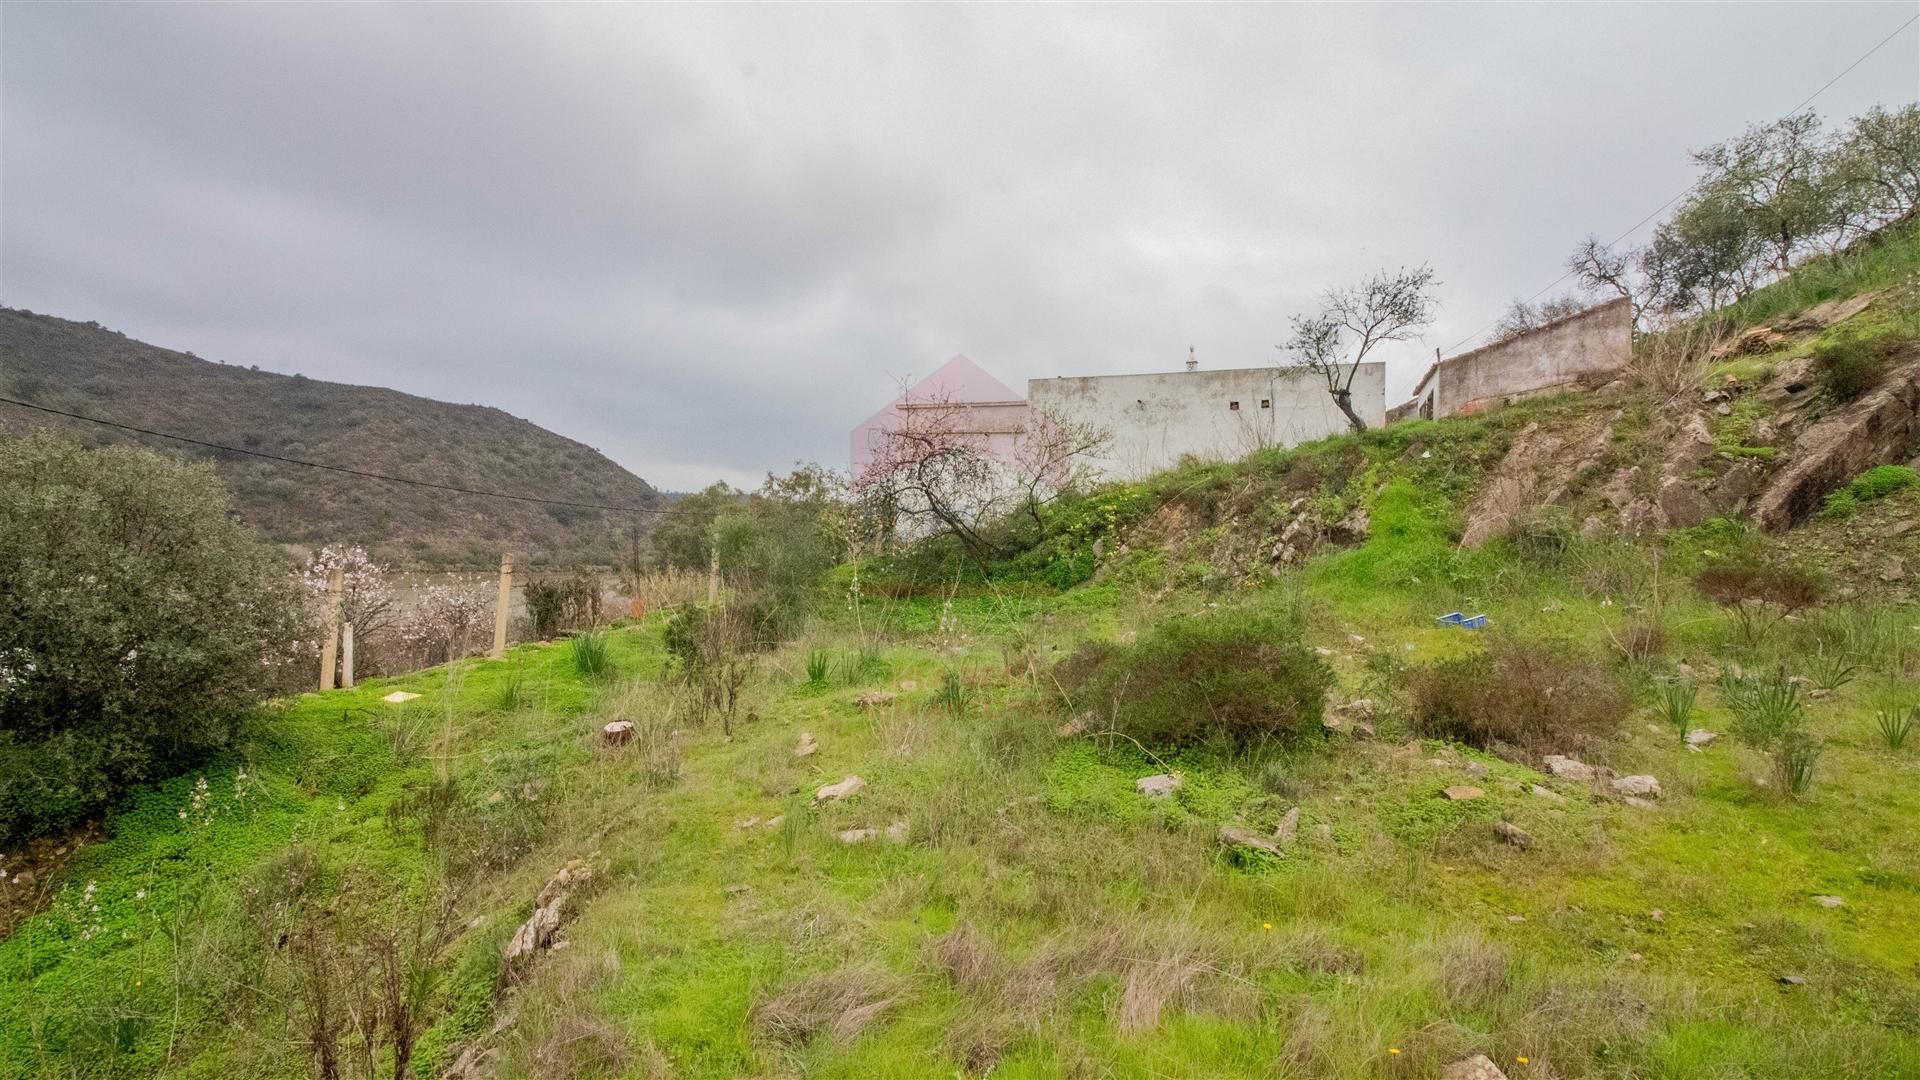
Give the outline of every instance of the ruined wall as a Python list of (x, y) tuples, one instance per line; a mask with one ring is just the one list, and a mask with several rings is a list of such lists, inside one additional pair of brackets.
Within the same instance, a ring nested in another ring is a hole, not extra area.
[[(1108, 478), (1138, 478), (1175, 465), (1184, 455), (1203, 460), (1236, 460), (1257, 449), (1292, 445), (1348, 430), (1348, 422), (1333, 402), (1321, 377), (1302, 368), (1264, 368), (1036, 379), (1027, 384), (1030, 406), (1099, 425), (1114, 436), (1106, 455), (1091, 463)], [(1351, 385), (1355, 409), (1371, 427), (1384, 423), (1384, 363), (1362, 364)]]
[(1436, 417), (1479, 411), (1506, 398), (1568, 388), (1587, 380), (1609, 376), (1623, 368), (1631, 356), (1632, 318), (1629, 300), (1622, 298), (1552, 322), (1507, 341), (1483, 347), (1440, 362), (1432, 380), (1433, 413)]

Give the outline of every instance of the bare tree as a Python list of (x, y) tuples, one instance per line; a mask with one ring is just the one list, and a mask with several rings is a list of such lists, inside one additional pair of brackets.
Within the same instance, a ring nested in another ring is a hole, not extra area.
[(1590, 301), (1578, 295), (1568, 294), (1546, 300), (1537, 305), (1516, 299), (1494, 328), (1489, 339), (1490, 343), (1507, 341), (1552, 322), (1582, 312), (1592, 306)]
[(1037, 525), (1042, 524), (1042, 508), (1065, 493), (1085, 486), (1095, 478), (1091, 458), (1103, 453), (1112, 443), (1111, 433), (1095, 423), (1066, 416), (1047, 409), (1030, 407), (1026, 423), (1016, 442), (1011, 462), (1013, 482), (1018, 486), (1019, 509)]
[(1384, 342), (1410, 340), (1433, 321), (1435, 303), (1431, 291), (1437, 286), (1432, 269), (1424, 264), (1416, 268), (1377, 272), (1354, 286), (1327, 290), (1317, 313), (1292, 318), (1293, 336), (1280, 348), (1326, 381), (1330, 395), (1355, 432), (1365, 431), (1368, 426), (1352, 405), (1351, 387), (1359, 367), (1373, 349)]
[(1566, 267), (1574, 276), (1583, 293), (1611, 292), (1629, 300), (1634, 327), (1641, 329), (1648, 298), (1646, 289), (1635, 280), (1634, 269), (1641, 261), (1642, 253), (1636, 248), (1618, 252), (1600, 240), (1597, 235), (1589, 234), (1566, 261)]

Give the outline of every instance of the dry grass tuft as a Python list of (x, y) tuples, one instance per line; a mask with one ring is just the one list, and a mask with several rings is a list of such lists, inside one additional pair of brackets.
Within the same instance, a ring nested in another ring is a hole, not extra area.
[(755, 1005), (749, 1012), (749, 1024), (758, 1035), (789, 1048), (801, 1048), (823, 1037), (839, 1043), (851, 1042), (868, 1026), (898, 1002), (894, 978), (883, 968), (874, 964), (861, 964), (809, 977), (778, 996)]
[(1134, 1035), (1157, 1027), (1168, 1005), (1186, 1006), (1197, 979), (1214, 968), (1211, 955), (1189, 944), (1183, 943), (1151, 955), (1132, 960), (1126, 976), (1121, 997), (1113, 1019), (1121, 1035)]
[(1436, 951), (1441, 989), (1450, 1005), (1457, 1009), (1477, 1009), (1494, 1002), (1507, 992), (1511, 979), (1511, 956), (1504, 946), (1479, 934), (1459, 934), (1440, 943)]
[(978, 991), (998, 985), (1002, 980), (1004, 967), (993, 946), (969, 924), (962, 924), (947, 934), (928, 940), (923, 950), (924, 957), (929, 966), (943, 974), (958, 988)]

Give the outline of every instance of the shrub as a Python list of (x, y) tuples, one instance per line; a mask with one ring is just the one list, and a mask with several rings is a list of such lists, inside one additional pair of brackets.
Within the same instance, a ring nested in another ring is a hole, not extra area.
[(1799, 685), (1783, 673), (1778, 672), (1767, 678), (1747, 678), (1737, 685), (1738, 689), (1728, 696), (1728, 703), (1735, 713), (1734, 734), (1748, 744), (1763, 750), (1772, 748), (1788, 735), (1798, 730), (1803, 718), (1803, 705), (1799, 698)]
[(1897, 465), (1881, 465), (1863, 472), (1845, 487), (1831, 493), (1826, 497), (1821, 516), (1831, 519), (1844, 518), (1864, 504), (1887, 496), (1916, 483), (1920, 476), (1912, 467)]
[(1610, 666), (1563, 643), (1496, 637), (1480, 653), (1412, 671), (1413, 725), (1422, 735), (1455, 740), (1487, 749), (1497, 740), (1538, 752), (1613, 731), (1632, 704), (1629, 683)]
[(212, 469), (129, 447), (89, 450), (52, 436), (35, 435), (0, 443), (0, 844), (38, 832), (70, 826), (134, 782), (179, 772), (230, 743), (251, 708), (271, 687), (275, 662), (308, 626), (286, 565), (235, 520)]
[(1824, 590), (1823, 583), (1815, 573), (1778, 561), (1747, 555), (1709, 564), (1695, 576), (1695, 585), (1704, 596), (1734, 613), (1741, 640), (1749, 646), (1758, 644), (1772, 628), (1791, 615), (1818, 602)]
[(602, 622), (602, 594), (598, 577), (582, 572), (565, 578), (548, 577), (530, 580), (525, 584), (524, 595), (534, 638), (547, 641), (564, 631), (584, 626), (590, 629)]
[(1129, 644), (1089, 643), (1055, 668), (1055, 678), (1068, 707), (1100, 711), (1113, 729), (1152, 747), (1222, 743), (1243, 746), (1319, 732), (1326, 692), (1334, 680), (1330, 668), (1302, 643), (1299, 622), (1267, 613), (1221, 609), (1199, 616), (1164, 620)]
[(1886, 354), (1877, 344), (1855, 339), (1845, 339), (1818, 347), (1811, 357), (1811, 375), (1832, 399), (1839, 402), (1850, 402), (1864, 395), (1878, 384), (1886, 368)]

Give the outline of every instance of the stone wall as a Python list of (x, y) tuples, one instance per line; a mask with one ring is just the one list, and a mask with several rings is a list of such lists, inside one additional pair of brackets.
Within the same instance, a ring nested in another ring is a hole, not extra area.
[[(1099, 425), (1114, 437), (1105, 456), (1091, 462), (1106, 478), (1138, 478), (1174, 466), (1185, 455), (1202, 460), (1236, 460), (1257, 449), (1292, 445), (1348, 430), (1348, 421), (1333, 402), (1322, 377), (1302, 368), (1258, 368), (1036, 379), (1028, 383), (1028, 403), (1034, 408)], [(1352, 391), (1355, 409), (1371, 427), (1385, 422), (1383, 363), (1365, 363), (1355, 374)]]

